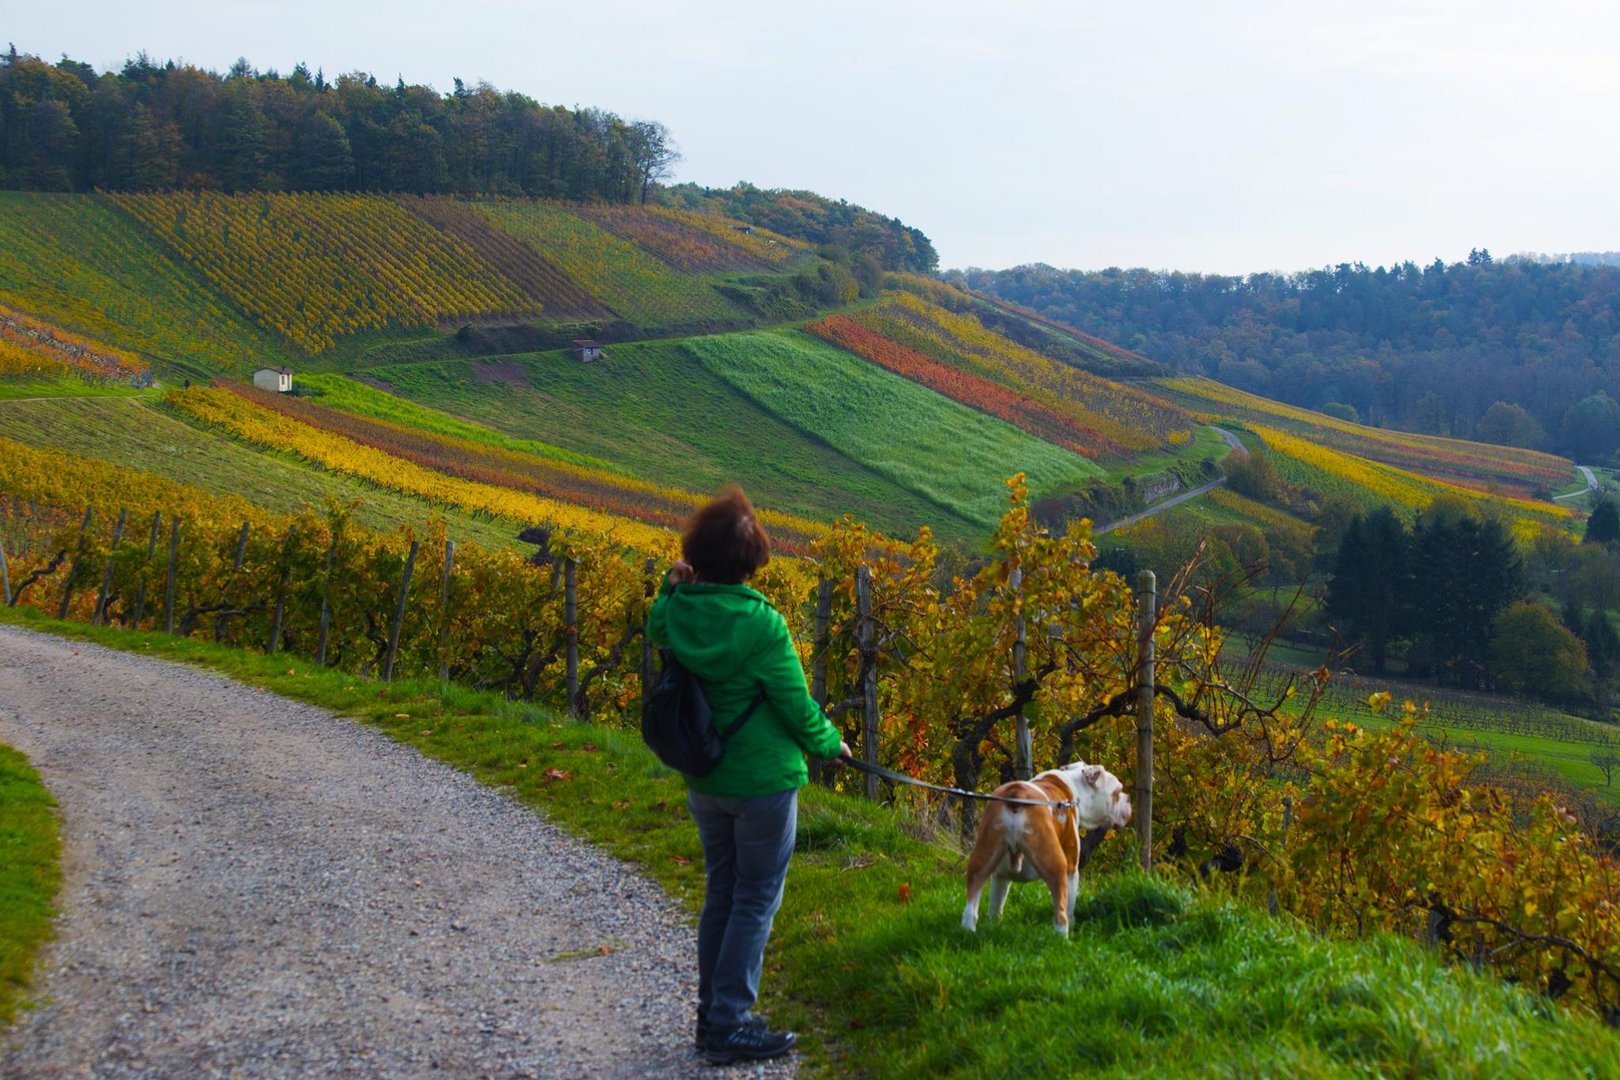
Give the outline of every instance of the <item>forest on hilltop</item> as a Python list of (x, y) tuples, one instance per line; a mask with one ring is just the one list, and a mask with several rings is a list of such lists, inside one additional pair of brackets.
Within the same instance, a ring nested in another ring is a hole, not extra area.
[(880, 269), (933, 274), (938, 268), (938, 256), (929, 238), (920, 230), (854, 204), (802, 190), (765, 190), (743, 181), (728, 189), (707, 188), (688, 183), (661, 188), (656, 201), (677, 208), (715, 211), (792, 238), (833, 245), (864, 256)]
[(817, 245), (830, 245), (877, 270), (934, 271), (939, 260), (923, 232), (864, 208), (804, 191), (765, 190), (743, 182), (730, 189), (661, 186), (680, 154), (669, 131), (658, 121), (630, 120), (597, 108), (544, 105), (523, 94), (458, 80), (449, 94), (401, 80), (391, 87), (358, 70), (329, 79), (299, 63), (289, 75), (259, 70), (240, 59), (224, 75), (173, 61), (158, 63), (143, 54), (108, 72), (65, 57), (53, 65), (13, 47), (0, 56), (0, 189), (67, 192), (200, 190), (489, 195), (625, 204), (649, 202), (719, 214)]
[(359, 71), (330, 79), (299, 64), (290, 75), (257, 71), (242, 59), (223, 75), (178, 62), (157, 63), (142, 54), (114, 73), (66, 58), (53, 65), (13, 48), (0, 61), (0, 186), (45, 191), (207, 189), (505, 194), (619, 202), (636, 201), (675, 159), (674, 145), (661, 123), (627, 120), (604, 110), (543, 105), (528, 97), (482, 84), (469, 89), (459, 79), (449, 95), (401, 80), (392, 88)]
[(1620, 267), (1516, 258), (1497, 260), (1478, 249), (1463, 262), (1369, 268), (1360, 262), (1291, 274), (1259, 273), (1243, 277), (1115, 268), (1090, 272), (1035, 265), (1000, 271), (970, 269), (958, 275), (966, 284), (1117, 342), (1177, 368), (1275, 399), (1376, 425), (1554, 451), (1587, 463), (1608, 462), (1620, 443)]

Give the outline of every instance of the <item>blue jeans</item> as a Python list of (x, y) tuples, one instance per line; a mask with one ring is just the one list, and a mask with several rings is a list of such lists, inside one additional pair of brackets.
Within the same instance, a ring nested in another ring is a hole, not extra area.
[(743, 800), (688, 791), (688, 802), (703, 846), (707, 878), (705, 898), (698, 929), (699, 979), (699, 1015), (716, 1028), (729, 1028), (748, 1021), (757, 996), (764, 951), (774, 916), (782, 902), (785, 879), (796, 836), (796, 789)]

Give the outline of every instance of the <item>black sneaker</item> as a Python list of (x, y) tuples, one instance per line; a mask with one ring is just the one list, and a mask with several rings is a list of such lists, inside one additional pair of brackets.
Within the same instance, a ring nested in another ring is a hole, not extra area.
[[(712, 1029), (705, 1016), (699, 1015), (696, 1022), (694, 1045), (697, 1050), (703, 1051)], [(764, 1028), (765, 1023), (762, 1016), (751, 1015), (744, 1025)]]
[(791, 1051), (796, 1046), (796, 1035), (792, 1032), (770, 1030), (760, 1018), (751, 1018), (750, 1022), (728, 1029), (709, 1028), (703, 1051), (704, 1058), (711, 1064), (722, 1065), (741, 1060), (757, 1061), (779, 1057)]

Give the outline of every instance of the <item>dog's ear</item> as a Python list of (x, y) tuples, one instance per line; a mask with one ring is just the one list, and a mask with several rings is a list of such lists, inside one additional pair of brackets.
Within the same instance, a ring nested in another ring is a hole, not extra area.
[(1086, 765), (1081, 772), (1081, 780), (1089, 787), (1095, 789), (1099, 787), (1103, 775), (1105, 771), (1101, 765)]

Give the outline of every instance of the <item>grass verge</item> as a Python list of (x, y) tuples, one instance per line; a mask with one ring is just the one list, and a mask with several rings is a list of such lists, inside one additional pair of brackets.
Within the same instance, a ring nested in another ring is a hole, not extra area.
[[(1062, 942), (1049, 929), (1048, 905), (1037, 886), (1015, 889), (1005, 919), (969, 936), (959, 928), (961, 855), (950, 845), (918, 839), (903, 815), (813, 787), (803, 792), (798, 849), (767, 962), (765, 1010), (803, 1032), (808, 1067), (839, 1075), (963, 1077), (1062, 1074), (1186, 1077), (1243, 1076), (1620, 1076), (1620, 1036), (1590, 1019), (1481, 975), (1444, 967), (1412, 943), (1386, 937), (1353, 942), (1326, 940), (1289, 923), (1155, 877), (1097, 875), (1083, 882), (1073, 941)], [(577, 833), (637, 865), (691, 911), (702, 899), (701, 851), (686, 814), (681, 781), (651, 759), (633, 733), (557, 720), (542, 709), (435, 683), (372, 684), (286, 656), (272, 658), (151, 634), (59, 623), (28, 612), (5, 612), (5, 620), (155, 656), (206, 665), (242, 681), (354, 717), (507, 791)]]
[(36, 951), (51, 934), (52, 905), (60, 883), (59, 855), (60, 847), (55, 803), (24, 754), (0, 744), (0, 1028), (11, 1021), (19, 1007), (25, 1007)]

